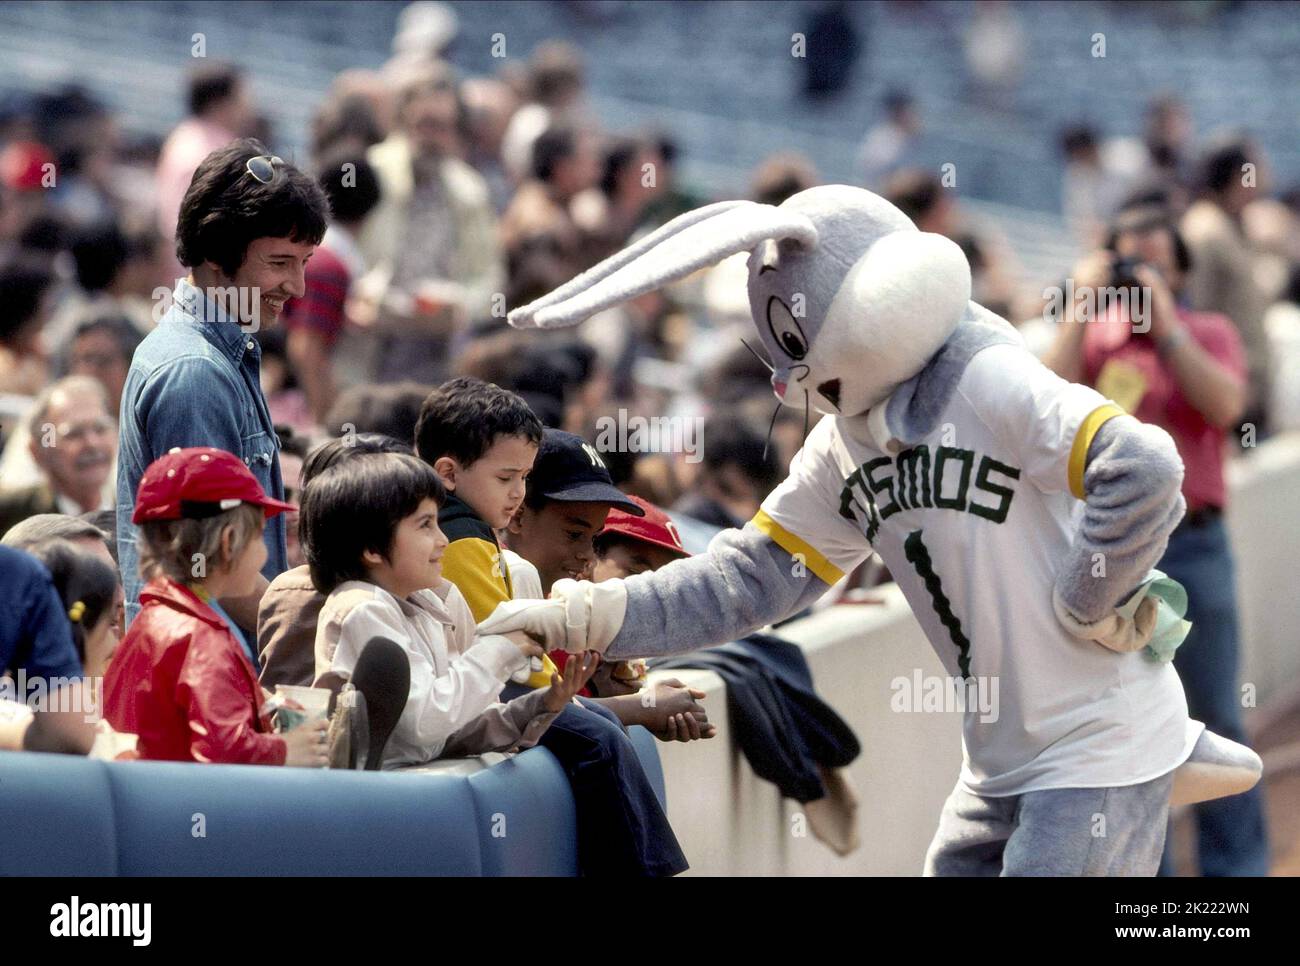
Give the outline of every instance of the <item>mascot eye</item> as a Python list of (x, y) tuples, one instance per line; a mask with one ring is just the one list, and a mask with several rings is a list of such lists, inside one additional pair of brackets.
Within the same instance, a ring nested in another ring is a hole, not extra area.
[(808, 351), (808, 342), (798, 322), (783, 302), (777, 296), (771, 296), (767, 306), (767, 318), (772, 335), (776, 342), (789, 357), (795, 360), (802, 360)]

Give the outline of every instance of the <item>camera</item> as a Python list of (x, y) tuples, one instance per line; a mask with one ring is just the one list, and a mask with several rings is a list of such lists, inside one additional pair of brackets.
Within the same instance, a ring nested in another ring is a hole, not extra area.
[(1140, 260), (1130, 257), (1124, 257), (1115, 259), (1112, 268), (1111, 278), (1109, 283), (1110, 287), (1122, 289), (1141, 288), (1142, 284), (1136, 276), (1135, 271), (1138, 266), (1142, 264)]

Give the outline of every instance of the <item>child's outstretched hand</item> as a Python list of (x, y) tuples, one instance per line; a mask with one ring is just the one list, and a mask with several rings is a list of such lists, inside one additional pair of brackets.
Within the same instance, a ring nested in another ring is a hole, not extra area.
[(561, 673), (552, 673), (549, 691), (544, 703), (548, 712), (559, 713), (586, 684), (598, 666), (600, 658), (597, 652), (589, 650), (571, 656)]

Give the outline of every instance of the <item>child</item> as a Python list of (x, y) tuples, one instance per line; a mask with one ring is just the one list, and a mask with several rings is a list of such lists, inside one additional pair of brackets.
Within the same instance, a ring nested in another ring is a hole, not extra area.
[[(574, 434), (547, 428), (531, 473), (523, 506), (514, 514), (507, 528), (508, 547), (535, 567), (540, 583), (531, 596), (542, 598), (556, 580), (564, 578), (580, 579), (589, 574), (596, 560), (594, 541), (612, 511), (622, 518), (638, 520), (648, 512), (644, 506), (615, 488), (597, 450)], [(624, 726), (641, 724), (662, 740), (689, 740), (712, 737), (717, 731), (696, 699), (705, 696), (671, 680), (656, 683), (652, 700), (644, 700), (638, 693), (644, 682), (644, 662), (601, 662), (586, 695), (613, 712)], [(563, 669), (567, 654), (559, 650), (549, 656)], [(515, 600), (524, 596), (525, 579), (515, 580)]]
[[(57, 538), (42, 542), (28, 551), (49, 573), (57, 606), (46, 611), (42, 616), (45, 621), (62, 623), (62, 631), (69, 632), (88, 685), (51, 701), (85, 716), (98, 701), (94, 691), (118, 642), (116, 618), (120, 606), (121, 590), (115, 572), (109, 564), (65, 539)], [(17, 693), (6, 679), (0, 679), (0, 750), (22, 750), (35, 717), (29, 695)], [(96, 726), (90, 753), (98, 757), (112, 757), (119, 749), (110, 730), (102, 720)], [(92, 737), (86, 728), (77, 728), (86, 738)], [(79, 674), (67, 680), (81, 680)]]
[[(93, 720), (102, 704), (101, 688), (104, 676), (121, 639), (120, 621), (123, 610), (123, 592), (115, 569), (101, 557), (65, 539), (52, 539), (37, 545), (30, 551), (49, 571), (56, 591), (60, 598), (84, 672), (87, 720)], [(89, 752), (90, 757), (108, 759), (136, 757), (134, 736), (116, 733), (104, 719), (94, 720), (94, 742)]]
[(262, 535), (265, 519), (293, 506), (268, 497), (240, 458), (212, 447), (176, 448), (149, 465), (141, 477), (132, 518), (142, 540), (141, 577), (148, 582), (140, 594), (142, 608), (115, 654), (105, 679), (104, 716), (117, 731), (136, 734), (140, 758), (204, 762), (323, 766), (327, 756), (326, 722), (311, 722), (282, 735), (271, 734), (261, 714), (263, 693), (257, 681), (252, 647), (216, 602), (218, 598), (254, 593), (267, 553)]
[(441, 755), (476, 754), (532, 746), (595, 669), (594, 655), (579, 659), (563, 678), (557, 674), (549, 686), (502, 705), (496, 700), (506, 680), (542, 650), (523, 635), (474, 637), (474, 622), (464, 598), (451, 582), (442, 578), (440, 561), (449, 542), (438, 527), (438, 511), (447, 494), (433, 469), (413, 457), (400, 454), (373, 454), (342, 460), (312, 479), (304, 492), (301, 518), (303, 543), (314, 587), (327, 597), (319, 619), (315, 649), (317, 678), (329, 672), (351, 675), (363, 647), (374, 637), (386, 637), (404, 648), (410, 662), (410, 689), (406, 704), (384, 752), (383, 767), (425, 763)]
[[(305, 562), (275, 577), (263, 595), (258, 607), (257, 642), (261, 667), (260, 682), (264, 688), (273, 688), (278, 684), (310, 687), (315, 677), (315, 643), (318, 619), (326, 598), (312, 584), (309, 568)], [(319, 473), (345, 459), (368, 453), (411, 453), (411, 445), (378, 433), (361, 433), (328, 440), (312, 450), (304, 461), (301, 472), (301, 487), (308, 485)]]
[[(471, 377), (460, 377), (444, 383), (424, 401), (416, 428), (417, 455), (435, 469), (449, 492), (443, 523), (449, 542), (443, 560), (443, 572), (463, 592), (476, 621), (486, 618), (500, 603), (513, 599), (511, 576), (494, 531), (504, 529), (524, 502), (525, 484), (542, 439), (542, 424), (518, 395)], [(585, 875), (675, 875), (688, 867), (661, 805), (617, 716), (599, 705), (580, 700), (564, 709), (538, 743), (555, 753), (571, 780), (577, 816), (579, 867)], [(527, 685), (536, 687), (542, 675), (534, 674)], [(547, 658), (546, 676), (555, 673)]]

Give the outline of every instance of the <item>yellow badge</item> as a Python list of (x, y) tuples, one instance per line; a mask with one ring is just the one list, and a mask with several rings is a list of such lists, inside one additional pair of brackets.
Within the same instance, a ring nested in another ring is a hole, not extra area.
[(1095, 387), (1100, 394), (1114, 402), (1129, 414), (1135, 413), (1147, 389), (1147, 379), (1139, 368), (1131, 363), (1112, 358), (1106, 361), (1098, 376)]

